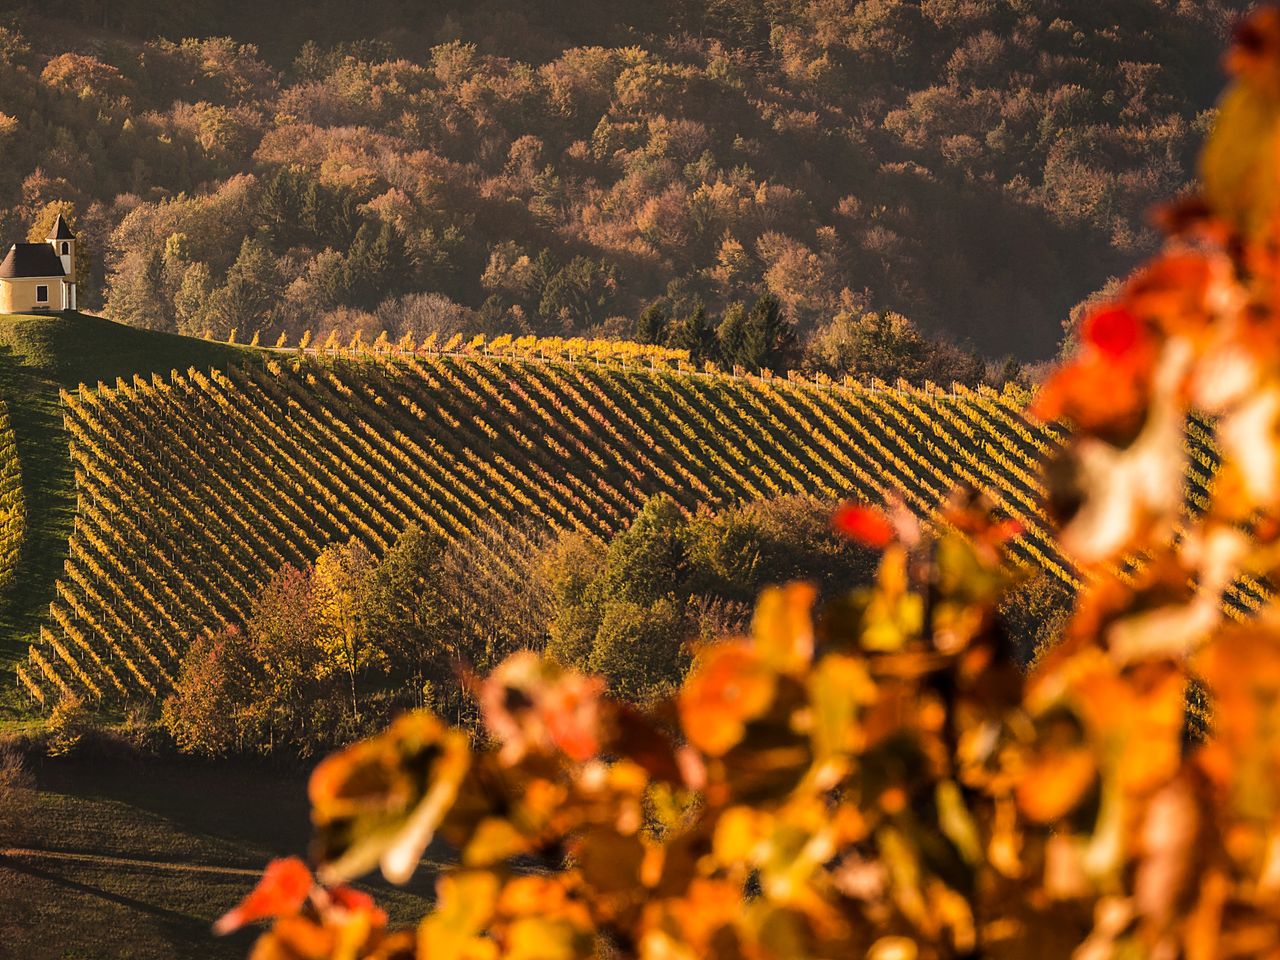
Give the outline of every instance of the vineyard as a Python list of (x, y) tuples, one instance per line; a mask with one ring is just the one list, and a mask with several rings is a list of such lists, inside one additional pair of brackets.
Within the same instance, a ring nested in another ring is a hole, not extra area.
[[(1024, 530), (1010, 548), (1011, 561), (1075, 584), (1076, 573), (1050, 543), (1041, 509), (1040, 457), (1060, 440), (1055, 428), (1027, 421), (1021, 393), (845, 383), (694, 370), (675, 357), (568, 342), (455, 340), (425, 349), (385, 344), (288, 352), (257, 351), (221, 370), (198, 367), (60, 391), (75, 477), (76, 511), (66, 559), (38, 634), (16, 671), (20, 689), (34, 704), (48, 705), (67, 693), (102, 702), (162, 695), (174, 683), (184, 645), (198, 632), (245, 619), (255, 593), (282, 565), (309, 563), (327, 543), (355, 538), (380, 552), (411, 524), (450, 537), (511, 524), (609, 533), (623, 527), (649, 497), (664, 492), (688, 510), (800, 492), (826, 498), (899, 499), (928, 518), (956, 484), (980, 488)], [(1189, 506), (1202, 500), (1216, 461), (1208, 436), (1193, 425), (1186, 441), (1195, 461), (1188, 482)], [(1235, 597), (1241, 610), (1257, 606), (1262, 588), (1244, 584)], [(8, 480), (0, 474), (0, 508)]]

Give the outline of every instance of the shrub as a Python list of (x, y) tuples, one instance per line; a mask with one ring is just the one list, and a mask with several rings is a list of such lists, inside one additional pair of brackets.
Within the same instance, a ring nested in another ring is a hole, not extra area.
[(46, 728), (46, 751), (49, 756), (63, 756), (71, 754), (79, 748), (83, 738), (92, 731), (93, 727), (89, 717), (87, 708), (82, 699), (74, 695), (64, 695), (52, 710)]
[(34, 777), (27, 767), (25, 754), (17, 742), (11, 739), (0, 740), (0, 806), (8, 806), (35, 787)]

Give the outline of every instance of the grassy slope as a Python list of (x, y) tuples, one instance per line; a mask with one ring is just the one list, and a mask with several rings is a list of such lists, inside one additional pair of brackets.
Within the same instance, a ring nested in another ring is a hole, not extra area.
[[(59, 399), (59, 389), (73, 390), (81, 383), (113, 382), (117, 378), (196, 367), (222, 366), (243, 355), (245, 349), (174, 335), (140, 330), (88, 315), (71, 313), (50, 315), (0, 315), (0, 395), (9, 403), (22, 471), (27, 510), (26, 540), (12, 588), (0, 600), (0, 675), (11, 676), (10, 666), (24, 656), (28, 644), (36, 637), (42, 617), (53, 596), (54, 583), (61, 572), (75, 513), (74, 480)], [(0, 721), (15, 715), (20, 702), (11, 683), (0, 683)]]
[[(176, 957), (230, 958), (247, 956), (252, 933), (220, 940), (210, 936), (210, 923), (245, 894), (259, 871), (270, 857), (304, 853), (308, 832), (304, 775), (250, 764), (153, 763), (142, 766), (128, 760), (108, 762), (45, 761), (37, 773), (39, 792), (0, 802), (0, 957), (158, 960)], [(404, 891), (376, 882), (358, 884), (375, 895), (396, 923), (407, 924), (422, 914), (433, 881), (425, 868)], [(82, 859), (3, 853), (12, 848), (89, 854)], [(213, 867), (207, 871), (180, 867)]]

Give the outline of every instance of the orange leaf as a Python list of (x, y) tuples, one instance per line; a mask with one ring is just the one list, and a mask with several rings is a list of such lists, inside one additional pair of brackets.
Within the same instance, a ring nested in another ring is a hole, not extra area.
[(1045, 757), (1027, 771), (1017, 784), (1017, 797), (1019, 806), (1030, 819), (1043, 823), (1054, 822), (1072, 810), (1097, 778), (1097, 764), (1090, 750), (1082, 748), (1064, 752), (1057, 752)]
[(267, 867), (262, 878), (252, 892), (236, 907), (224, 914), (214, 925), (214, 932), (221, 935), (232, 932), (247, 924), (261, 919), (295, 915), (306, 901), (313, 886), (311, 871), (297, 857), (273, 860)]
[(732, 749), (744, 735), (746, 722), (765, 712), (774, 697), (775, 678), (756, 652), (742, 643), (725, 643), (708, 649), (703, 661), (694, 668), (680, 693), (678, 705), (682, 725), (690, 742), (709, 756), (720, 756)]

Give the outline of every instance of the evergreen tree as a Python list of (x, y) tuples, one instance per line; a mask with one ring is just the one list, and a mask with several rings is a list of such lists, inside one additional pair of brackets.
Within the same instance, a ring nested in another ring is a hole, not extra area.
[(343, 249), (352, 243), (360, 225), (360, 218), (355, 197), (347, 190), (334, 191), (321, 185), (314, 177), (304, 172), (286, 168), (278, 171), (266, 182), (258, 199), (257, 208), (263, 231), (277, 250), (301, 245), (326, 246)]
[(540, 302), (548, 285), (554, 276), (558, 274), (560, 266), (556, 259), (549, 249), (543, 248), (532, 261), (529, 276), (529, 289), (535, 302)]
[(315, 242), (340, 249), (349, 245), (361, 225), (356, 198), (348, 191), (332, 194), (314, 180), (310, 180), (302, 193), (300, 203), (300, 221)]
[(727, 307), (717, 330), (720, 354), (725, 363), (731, 365), (747, 365), (743, 358), (743, 350), (745, 337), (746, 315), (745, 305), (740, 302), (734, 302)]
[(649, 344), (660, 344), (665, 341), (667, 334), (668, 317), (666, 312), (659, 301), (653, 301), (641, 313), (636, 324), (635, 337), (639, 342)]
[(264, 231), (274, 247), (287, 248), (299, 242), (301, 204), (300, 189), (305, 189), (299, 182), (299, 175), (288, 169), (280, 169), (264, 186), (258, 202), (258, 211), (261, 218)]
[(576, 256), (542, 285), (538, 309), (539, 317), (550, 323), (557, 323), (566, 331), (583, 330), (602, 318), (616, 288), (616, 271), (603, 260), (597, 261), (587, 257)]
[(701, 363), (706, 360), (713, 360), (719, 357), (718, 345), (715, 328), (712, 324), (703, 305), (699, 303), (690, 315), (674, 325), (669, 343), (674, 349), (688, 349), (692, 362)]
[(209, 317), (220, 325), (219, 336), (226, 330), (252, 330), (267, 325), (273, 308), (278, 304), (280, 295), (280, 280), (276, 257), (262, 241), (254, 237), (245, 237), (235, 262), (227, 272), (225, 283), (210, 298)]
[(204, 262), (195, 262), (186, 267), (178, 289), (174, 296), (174, 307), (178, 332), (191, 336), (203, 336), (209, 324), (209, 305), (213, 284), (210, 270)]
[(783, 370), (791, 363), (796, 343), (796, 335), (793, 326), (783, 313), (778, 297), (766, 293), (754, 303), (743, 324), (741, 340), (736, 362), (751, 370), (766, 368), (773, 370)]
[(107, 306), (109, 314), (116, 321), (144, 329), (159, 330), (169, 329), (172, 321), (164, 291), (165, 267), (163, 251), (157, 248), (146, 248), (138, 250), (127, 250), (118, 260)]
[(345, 272), (346, 286), (346, 299), (349, 305), (372, 309), (388, 297), (402, 291), (404, 279), (410, 269), (404, 239), (391, 224), (366, 222), (358, 230), (348, 253)]

